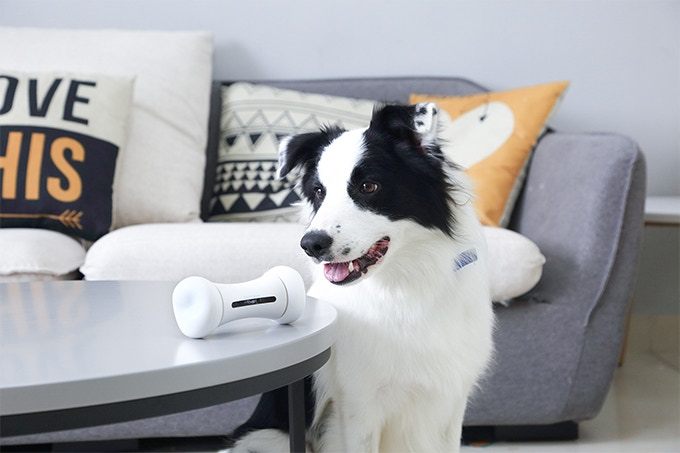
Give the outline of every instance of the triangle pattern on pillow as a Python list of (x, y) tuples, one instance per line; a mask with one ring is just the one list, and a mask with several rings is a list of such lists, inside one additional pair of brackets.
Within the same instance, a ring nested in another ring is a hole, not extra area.
[(317, 130), (325, 124), (338, 124), (349, 129), (368, 126), (375, 101), (344, 98), (306, 93), (247, 83), (234, 83), (222, 88), (222, 106), (223, 118), (221, 122), (216, 181), (213, 197), (214, 202), (210, 215), (215, 216), (215, 220), (290, 220), (298, 215), (290, 216), (298, 209), (290, 205), (301, 200), (300, 195), (294, 185), (297, 176), (291, 172), (282, 180), (276, 180), (279, 143), (284, 137)]

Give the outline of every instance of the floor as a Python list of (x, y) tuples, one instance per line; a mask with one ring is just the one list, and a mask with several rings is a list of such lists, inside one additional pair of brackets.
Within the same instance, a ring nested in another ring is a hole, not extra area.
[(462, 453), (481, 453), (481, 448), (487, 453), (524, 452), (559, 453), (585, 452), (590, 453), (610, 452), (623, 453), (680, 453), (680, 374), (676, 367), (652, 353), (633, 351), (627, 355), (624, 365), (616, 371), (614, 382), (601, 413), (594, 419), (580, 424), (580, 437), (578, 441), (546, 443), (497, 443), (484, 447), (462, 447)]

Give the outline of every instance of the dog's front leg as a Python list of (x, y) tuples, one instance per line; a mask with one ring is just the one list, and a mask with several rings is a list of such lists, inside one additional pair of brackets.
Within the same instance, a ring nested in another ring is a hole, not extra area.
[(379, 451), (381, 429), (380, 425), (361, 416), (349, 414), (346, 418), (345, 425), (345, 438), (346, 452), (378, 453)]
[(449, 424), (445, 431), (444, 440), (446, 451), (455, 452), (459, 452), (461, 447), (462, 429), (466, 407), (467, 397), (461, 401), (454, 403), (454, 411)]
[(465, 402), (444, 397), (423, 397), (409, 401), (387, 420), (384, 426), (380, 445), (381, 451), (385, 453), (404, 452), (420, 453), (425, 452), (437, 452), (456, 453), (460, 451), (461, 434), (463, 418), (465, 411)]
[(382, 425), (378, 418), (366, 410), (357, 410), (357, 406), (335, 404), (332, 412), (324, 421), (320, 440), (315, 447), (315, 453), (378, 453), (379, 449)]

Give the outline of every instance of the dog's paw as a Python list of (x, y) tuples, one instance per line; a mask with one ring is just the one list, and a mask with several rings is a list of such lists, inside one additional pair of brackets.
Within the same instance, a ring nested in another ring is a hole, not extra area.
[(289, 439), (288, 434), (276, 429), (264, 429), (249, 432), (238, 440), (231, 449), (231, 453), (276, 453), (289, 451)]

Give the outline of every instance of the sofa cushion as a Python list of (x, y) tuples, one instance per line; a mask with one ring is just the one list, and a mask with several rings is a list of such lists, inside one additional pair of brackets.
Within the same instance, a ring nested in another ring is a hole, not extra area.
[[(153, 224), (128, 227), (112, 232), (93, 244), (88, 253), (81, 271), (87, 280), (164, 280), (177, 281), (192, 275), (198, 275), (219, 282), (238, 282), (256, 278), (275, 265), (287, 265), (299, 270), (308, 288), (312, 282), (311, 262), (298, 245), (304, 231), (304, 226), (294, 223), (209, 223), (205, 224)], [(544, 259), (536, 245), (526, 238), (509, 230), (484, 227), (488, 244), (492, 299), (503, 303), (530, 290), (540, 279)]]
[(474, 183), (476, 196), (475, 205), (478, 215), (483, 224), (504, 227), (508, 225), (514, 205), (524, 181), (524, 175), (534, 146), (545, 128), (546, 122), (553, 112), (567, 87), (568, 82), (555, 82), (506, 91), (467, 96), (411, 95), (410, 103), (435, 102), (450, 116), (451, 121), (441, 132), (446, 144), (442, 149), (451, 160), (464, 167)]
[(198, 219), (204, 172), (213, 46), (211, 34), (202, 32), (164, 32), (105, 30), (64, 30), (0, 27), (0, 68), (26, 71), (66, 71), (128, 76), (136, 76), (130, 122), (128, 145), (120, 154), (114, 182), (114, 200), (113, 227), (150, 222), (184, 222)]
[(488, 244), (488, 263), (492, 300), (496, 302), (505, 303), (528, 292), (537, 284), (541, 277), (545, 258), (541, 253), (537, 245), (527, 238), (515, 232), (506, 229), (484, 226), (483, 230)]
[(92, 245), (81, 270), (87, 280), (165, 280), (176, 281), (192, 275), (199, 275), (214, 281), (227, 282), (246, 281), (257, 277), (273, 266), (286, 265), (293, 267), (301, 273), (307, 285), (311, 284), (311, 270), (308, 259), (298, 244), (305, 228), (296, 223), (193, 223), (189, 224), (150, 224), (127, 227), (111, 232)]
[(0, 259), (0, 282), (13, 281), (66, 279), (73, 278), (85, 260), (85, 250), (79, 242), (72, 238), (61, 233), (47, 230), (15, 228), (0, 229), (0, 249), (2, 253)]
[(2, 207), (0, 214), (0, 227), (31, 227), (52, 229), (94, 241), (109, 231), (112, 219), (112, 195), (117, 156), (126, 143), (127, 123), (130, 108), (134, 79), (81, 73), (43, 72), (28, 73), (2, 70), (0, 74), (0, 153), (2, 160), (3, 183), (0, 192)]
[(215, 179), (210, 221), (297, 221), (298, 208), (292, 205), (301, 200), (300, 195), (295, 187), (295, 174), (291, 173), (281, 181), (276, 179), (279, 140), (284, 137), (300, 133), (316, 131), (322, 126), (332, 124), (349, 129), (368, 126), (375, 102), (340, 97), (312, 94), (247, 83), (236, 83), (222, 88), (222, 113), (217, 168)]

